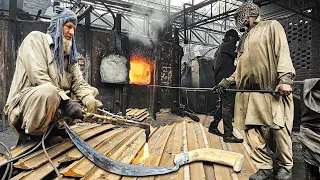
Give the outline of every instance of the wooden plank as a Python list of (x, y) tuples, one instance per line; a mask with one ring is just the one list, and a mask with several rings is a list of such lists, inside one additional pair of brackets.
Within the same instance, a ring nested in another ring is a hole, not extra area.
[(139, 118), (140, 122), (146, 121), (144, 120), (151, 115), (149, 113), (148, 114), (147, 112), (146, 114), (142, 116)]
[[(17, 157), (22, 154), (28, 151), (37, 145), (40, 142), (29, 141), (25, 143), (17, 146), (15, 147), (11, 150), (12, 156), (13, 158)], [(77, 133), (81, 133), (89, 129), (99, 126), (98, 124), (89, 124), (89, 125), (78, 127), (74, 127), (73, 131), (74, 130)], [(0, 157), (0, 164), (7, 162), (7, 159), (2, 157)]]
[[(234, 152), (234, 151), (231, 146), (230, 143), (226, 143), (224, 142), (222, 137), (221, 136), (220, 141), (222, 145), (223, 150)], [(238, 178), (235, 172), (234, 172), (232, 168), (229, 168), (229, 171), (232, 179), (234, 180), (238, 180)], [(218, 126), (218, 128), (220, 131), (221, 133), (223, 129), (223, 121), (221, 121)]]
[[(174, 159), (173, 150), (175, 142), (174, 140), (175, 138), (176, 133), (176, 129), (179, 128), (176, 124), (174, 128), (171, 132), (163, 153), (160, 161), (159, 166), (168, 166), (173, 167), (174, 165)], [(155, 179), (158, 180), (166, 178), (166, 180), (168, 180), (169, 176), (170, 175), (159, 175), (161, 176), (156, 176)]]
[(126, 113), (130, 112), (132, 109), (130, 108), (128, 109), (126, 109)]
[[(196, 124), (195, 123), (195, 128), (199, 128), (201, 132), (201, 136), (197, 136), (198, 144), (199, 144), (199, 148), (209, 148), (209, 145), (207, 137), (204, 131), (203, 125), (200, 123)], [(215, 178), (214, 172), (213, 168), (212, 163), (203, 162), (204, 166), (205, 175), (207, 180), (214, 180)]]
[[(155, 145), (158, 141), (161, 136), (161, 135), (168, 127), (169, 126), (164, 126), (159, 128), (158, 128), (151, 137), (150, 137), (148, 142), (149, 146), (149, 150), (151, 151), (155, 146)], [(141, 156), (142, 158), (142, 151), (140, 151), (138, 156), (134, 159), (132, 164), (141, 165), (142, 165), (146, 162), (144, 161), (140, 162), (139, 159)], [(122, 180), (125, 180), (136, 179), (138, 178), (128, 177), (122, 177)]]
[(203, 124), (204, 126), (207, 119), (208, 116), (206, 115), (200, 114), (196, 115), (198, 116), (200, 120), (199, 123)]
[[(66, 177), (62, 177), (61, 180), (75, 180), (77, 178)], [(54, 180), (59, 180), (58, 176), (57, 178), (53, 179)]]
[(135, 117), (136, 117), (145, 112), (147, 109), (145, 108), (146, 109), (141, 109), (137, 111), (137, 112), (132, 115)]
[[(14, 165), (15, 168), (23, 169), (27, 170), (36, 168), (47, 162), (48, 160), (42, 149), (35, 153), (37, 155), (33, 156), (29, 156), (23, 159), (21, 159), (17, 162)], [(73, 144), (69, 139), (66, 139), (62, 142), (51, 147), (47, 149), (47, 151), (50, 157), (54, 157), (58, 155), (60, 153), (64, 151), (64, 149), (66, 149), (71, 148)], [(56, 151), (57, 150), (59, 151)]]
[(19, 180), (23, 178), (25, 176), (31, 173), (31, 171), (22, 171), (22, 172), (15, 176), (10, 179), (11, 180)]
[(134, 109), (126, 114), (128, 115), (126, 116), (134, 116), (132, 115), (139, 111), (139, 109), (138, 109)]
[[(245, 157), (242, 169), (240, 173), (238, 174), (238, 178), (241, 179), (248, 179), (248, 177), (258, 171), (258, 169), (254, 164), (251, 159), (249, 152), (247, 151), (245, 147), (247, 146), (248, 148), (248, 145), (245, 141), (241, 144), (236, 144), (232, 145), (236, 152), (238, 152), (244, 154)], [(234, 128), (234, 134), (239, 138), (243, 138), (240, 133), (239, 130)]]
[(138, 117), (140, 118), (136, 118), (137, 120), (141, 122), (142, 121), (146, 118), (143, 116), (147, 115), (145, 114), (141, 116)]
[[(77, 177), (82, 177), (90, 171), (95, 165), (86, 158), (85, 157), (80, 160), (76, 161), (66, 168), (59, 173), (63, 174), (64, 176)], [(129, 127), (126, 132), (121, 133), (118, 135), (107, 140), (96, 148), (96, 150), (100, 153), (104, 155), (107, 155), (111, 150), (115, 148), (124, 140), (133, 133), (134, 133), (140, 129), (136, 127)]]
[[(187, 152), (187, 147), (186, 128), (186, 124), (187, 123), (183, 122), (181, 123), (180, 123), (177, 129), (176, 128), (177, 134), (174, 139), (175, 141), (175, 142), (173, 150), (173, 154), (179, 154), (185, 152)], [(188, 174), (189, 176), (189, 165), (185, 165), (184, 167), (179, 169), (177, 172), (170, 174), (169, 178), (170, 180), (181, 179), (183, 178), (186, 179), (184, 176), (184, 173), (187, 168)]]
[[(30, 141), (28, 142), (27, 142), (21, 145), (19, 145), (15, 147), (11, 150), (12, 156), (14, 158), (28, 151), (37, 145), (39, 142)], [(0, 163), (1, 165), (5, 163), (6, 161), (7, 163), (7, 159), (3, 156), (0, 156)]]
[[(155, 148), (156, 142), (157, 144), (163, 132), (167, 130), (168, 128), (168, 126), (165, 126), (158, 128), (155, 132), (149, 139), (148, 143), (149, 147), (149, 151), (150, 151)], [(136, 156), (136, 158), (134, 160), (132, 164), (137, 164), (142, 165), (146, 162), (145, 161), (141, 162), (140, 163), (139, 158), (142, 157), (142, 151), (140, 151), (138, 156)]]
[[(100, 144), (104, 141), (109, 138), (125, 131), (126, 130), (122, 128), (118, 128), (113, 130), (98, 136), (91, 139), (87, 141), (87, 144), (92, 147), (94, 148)], [(74, 148), (67, 152), (68, 153), (64, 156), (62, 156), (58, 158), (58, 162), (60, 163), (77, 160), (83, 157), (83, 154), (76, 148)]]
[[(173, 138), (172, 153), (170, 159), (167, 160), (168, 166), (172, 166), (171, 167), (175, 165), (174, 162), (174, 155), (178, 154), (183, 153), (184, 149), (183, 148), (183, 142), (184, 138), (183, 134), (184, 132), (185, 126), (183, 122), (180, 123), (176, 124), (175, 128), (174, 135), (170, 135), (174, 137)], [(169, 180), (167, 179), (174, 180), (183, 179), (184, 177), (184, 166), (177, 171), (166, 175), (158, 176), (159, 179), (164, 180)], [(168, 142), (167, 146), (170, 146), (170, 143), (169, 144)], [(165, 161), (165, 159), (162, 160)], [(169, 141), (170, 142), (171, 138)]]
[[(183, 136), (183, 151), (184, 153), (188, 152), (188, 147), (187, 132), (187, 125), (185, 124), (187, 124), (184, 120), (183, 125), (184, 123)], [(190, 178), (190, 168), (189, 163), (188, 165), (184, 165), (184, 180), (190, 180), (191, 176)]]
[[(144, 164), (146, 166), (158, 166), (160, 162), (163, 152), (164, 154), (164, 149), (166, 145), (172, 131), (172, 130), (175, 126), (175, 124), (173, 124), (168, 127), (166, 131), (164, 131), (158, 141), (155, 145), (154, 147), (150, 152), (150, 157), (147, 159), (146, 160)], [(156, 177), (155, 176), (151, 176), (149, 177), (140, 177), (137, 179), (142, 180), (152, 180)]]
[[(46, 156), (42, 150), (41, 151), (40, 149), (41, 153), (36, 155), (37, 156), (31, 156), (20, 160), (16, 163), (14, 165), (15, 168), (26, 169), (33, 169), (39, 167), (49, 161), (46, 157)], [(67, 139), (60, 143), (55, 145), (47, 149), (47, 152), (50, 158), (54, 158), (55, 157), (61, 153), (69, 149), (74, 146), (73, 142), (69, 139)], [(106, 125), (100, 125), (97, 127), (80, 135), (80, 138), (85, 140), (97, 134), (105, 131), (114, 127), (114, 125), (108, 124)]]
[[(38, 179), (43, 179), (52, 172), (54, 171), (50, 163), (47, 163), (32, 171), (29, 172), (31, 173), (26, 174), (19, 178), (17, 179), (25, 179), (29, 180)], [(87, 140), (88, 145), (94, 148), (107, 139), (120, 133), (124, 131), (124, 129), (122, 128), (118, 128), (111, 131), (109, 131), (93, 138), (88, 141)], [(56, 158), (52, 159), (53, 163), (56, 167), (59, 167), (61, 163), (61, 162), (58, 161), (61, 159), (67, 159), (64, 157), (69, 156), (70, 156), (70, 154), (75, 152), (75, 150), (79, 150), (76, 148), (74, 148), (70, 150), (61, 155)], [(80, 151), (77, 151), (81, 154), (80, 155), (76, 157), (79, 159), (84, 156), (83, 155)], [(75, 158), (75, 157), (76, 156), (72, 157)]]
[(207, 118), (205, 122), (205, 124), (203, 124), (203, 126), (209, 128), (209, 127), (211, 123), (212, 121), (213, 123), (214, 117), (212, 116), (207, 116)]
[[(131, 149), (131, 145), (139, 136), (143, 137), (144, 135), (144, 130), (140, 129), (142, 130), (140, 130), (133, 134), (124, 141), (123, 141), (114, 149), (107, 155), (109, 158), (120, 161), (120, 159), (119, 159), (122, 153), (129, 147), (130, 150), (133, 151), (133, 149)], [(85, 175), (82, 179), (82, 180), (93, 179), (112, 179), (115, 178), (120, 179), (121, 177), (117, 175), (114, 175), (113, 178), (109, 177), (113, 175), (112, 173), (107, 172), (104, 170), (98, 167), (95, 167)], [(138, 152), (139, 151), (135, 151), (134, 154), (137, 154)], [(145, 143), (145, 138), (144, 141)]]
[[(77, 133), (92, 129), (96, 127), (100, 126), (100, 124), (94, 123), (89, 123), (85, 125), (75, 125), (75, 127), (71, 129), (73, 130), (73, 131)], [(72, 125), (71, 127), (73, 127)]]
[[(32, 148), (27, 144), (32, 143), (30, 144), (35, 143), (34, 146), (40, 142), (27, 142), (24, 144), (20, 145), (16, 147), (12, 150), (12, 156), (15, 157), (16, 157), (22, 154)], [(75, 129), (75, 132), (79, 134), (86, 132), (87, 130), (92, 128), (97, 125), (95, 124), (91, 124), (93, 125), (89, 125), (82, 128)], [(37, 151), (25, 157), (26, 158), (30, 158), (35, 156), (43, 152), (40, 150), (38, 151)], [(5, 162), (7, 161), (6, 159)]]
[[(213, 164), (214, 171), (215, 177), (216, 180), (230, 180), (232, 179), (231, 176), (229, 169), (227, 166), (225, 166), (218, 164)], [(221, 149), (223, 149), (222, 146), (220, 139), (220, 137), (216, 135), (209, 133), (207, 128), (205, 128), (205, 133), (206, 133), (209, 145), (210, 148)]]
[[(127, 144), (127, 148), (123, 151), (121, 152), (120, 156), (113, 156), (110, 158), (116, 159), (121, 162), (128, 164), (130, 164), (134, 159), (142, 148), (144, 147), (146, 139), (145, 134), (146, 133), (143, 133), (139, 135), (139, 137), (129, 144)], [(95, 179), (99, 178), (116, 180), (121, 179), (121, 176), (115, 174), (109, 173), (100, 169), (99, 168), (99, 172), (93, 174), (96, 176), (92, 176), (89, 178), (87, 179)], [(150, 134), (153, 134), (156, 129), (152, 128)], [(85, 177), (82, 179), (86, 179)], [(119, 149), (118, 152), (120, 152)]]
[(146, 111), (145, 111), (137, 116), (136, 117), (136, 118), (140, 118), (145, 115), (150, 113), (148, 111), (147, 109)]
[[(187, 131), (188, 149), (189, 151), (199, 149), (199, 145), (197, 140), (197, 136), (200, 136), (201, 134), (200, 128), (196, 128), (194, 125), (198, 123), (187, 123)], [(191, 179), (203, 180), (206, 178), (205, 175), (203, 164), (202, 162), (194, 162), (190, 164), (190, 175)]]

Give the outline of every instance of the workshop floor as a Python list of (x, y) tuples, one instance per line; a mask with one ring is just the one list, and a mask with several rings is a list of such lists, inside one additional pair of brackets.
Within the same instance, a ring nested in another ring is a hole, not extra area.
[[(145, 121), (151, 123), (154, 127), (158, 127), (162, 126), (162, 128), (155, 131), (159, 133), (160, 131), (165, 132), (170, 131), (170, 133), (163, 133), (159, 137), (165, 137), (163, 135), (167, 134), (167, 139), (163, 140), (168, 142), (162, 145), (158, 143), (159, 144), (158, 151), (154, 150), (153, 153), (151, 149), (151, 153), (156, 154), (161, 153), (163, 154), (159, 160), (158, 159), (158, 166), (164, 163), (163, 156), (165, 157), (164, 159), (169, 159), (173, 157), (171, 155), (166, 153), (171, 143), (171, 146), (175, 145), (169, 140), (173, 140), (174, 137), (170, 138), (170, 137), (178, 132), (184, 127), (188, 129), (194, 129), (193, 133), (196, 133), (194, 137), (197, 137), (197, 133), (200, 133), (195, 129), (200, 128), (201, 130), (201, 124), (199, 127), (198, 123), (193, 123), (189, 118), (177, 116), (172, 114), (171, 115), (169, 111), (163, 110), (157, 114), (157, 122), (147, 118), (146, 117)], [(305, 180), (304, 173), (305, 175), (305, 171), (303, 159), (301, 152), (301, 146), (297, 137), (299, 132), (293, 132), (292, 139), (293, 137), (294, 158), (293, 177), (297, 177), (293, 179)], [(207, 133), (207, 128), (212, 120), (212, 116), (200, 115), (199, 114), (200, 122), (204, 127), (204, 132), (209, 142), (209, 147), (217, 145), (210, 144), (210, 140), (213, 144), (216, 139), (218, 143), (223, 146), (228, 150), (232, 150), (237, 149), (236, 145), (227, 143), (223, 143), (217, 136)], [(206, 175), (206, 179), (211, 179), (208, 173), (212, 172), (215, 177), (219, 177), (219, 173), (228, 172), (228, 173), (232, 172), (231, 168), (224, 169), (225, 167), (214, 166), (209, 170), (206, 168), (212, 166), (212, 164), (208, 166), (205, 162), (201, 166), (197, 165), (193, 166), (190, 173), (191, 177), (195, 167), (199, 173), (199, 167), (201, 171), (202, 169), (204, 175)], [(13, 131), (9, 128), (4, 131), (5, 132), (0, 132), (0, 141), (11, 147), (15, 145), (17, 141), (17, 137)], [(72, 166), (65, 165), (65, 174), (71, 173), (71, 174), (79, 170), (80, 175), (86, 171), (81, 170), (81, 164), (78, 159), (78, 165), (73, 164)], [(241, 172), (237, 174), (237, 179), (246, 179), (253, 169), (249, 166), (250, 162)], [(29, 174), (28, 171), (23, 171), (18, 175)], [(134, 133), (134, 132), (138, 133), (139, 132), (133, 129), (128, 132)], [(228, 174), (230, 175), (230, 179), (234, 179), (233, 174)], [(140, 146), (142, 145), (143, 139), (140, 138)], [(149, 165), (157, 165), (157, 164), (152, 164), (155, 162), (149, 162)], [(170, 126), (164, 126), (167, 124), (175, 124)], [(205, 144), (198, 143), (198, 147)], [(87, 162), (83, 164), (87, 166), (87, 165)], [(138, 138), (143, 135), (139, 135)], [(197, 147), (191, 147), (192, 149)], [(16, 176), (17, 179), (20, 176)], [(76, 161), (73, 162), (77, 164)], [(193, 146), (197, 144), (193, 144)], [(226, 179), (225, 177), (222, 179)]]

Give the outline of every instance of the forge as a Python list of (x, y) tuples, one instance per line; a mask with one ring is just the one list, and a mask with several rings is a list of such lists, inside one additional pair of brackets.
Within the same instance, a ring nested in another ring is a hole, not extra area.
[(154, 68), (154, 63), (147, 59), (143, 56), (138, 54), (133, 54), (130, 58), (130, 62), (129, 79), (129, 83), (132, 84), (143, 85), (147, 85), (151, 83), (151, 75)]

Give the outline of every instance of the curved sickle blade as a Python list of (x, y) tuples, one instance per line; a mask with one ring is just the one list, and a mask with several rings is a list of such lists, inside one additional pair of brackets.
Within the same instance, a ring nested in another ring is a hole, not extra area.
[(166, 167), (144, 166), (139, 166), (128, 164), (123, 163), (109, 158), (96, 151), (96, 150), (91, 147), (71, 130), (68, 125), (64, 122), (65, 129), (68, 134), (70, 138), (79, 150), (85, 156), (93, 163), (103, 169), (109, 172), (120, 175), (125, 176), (149, 176), (165, 174), (176, 171), (180, 168), (178, 164), (174, 167)]

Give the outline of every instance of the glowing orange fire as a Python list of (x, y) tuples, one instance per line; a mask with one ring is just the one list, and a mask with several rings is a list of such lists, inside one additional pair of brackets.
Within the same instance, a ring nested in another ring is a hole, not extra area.
[(139, 164), (140, 163), (143, 162), (145, 160), (150, 156), (149, 152), (149, 148), (148, 143), (145, 143), (144, 147), (142, 151), (142, 156), (137, 160)]
[(130, 70), (129, 72), (130, 84), (150, 84), (151, 78), (151, 66), (148, 60), (142, 56), (138, 55), (133, 55), (130, 60)]

